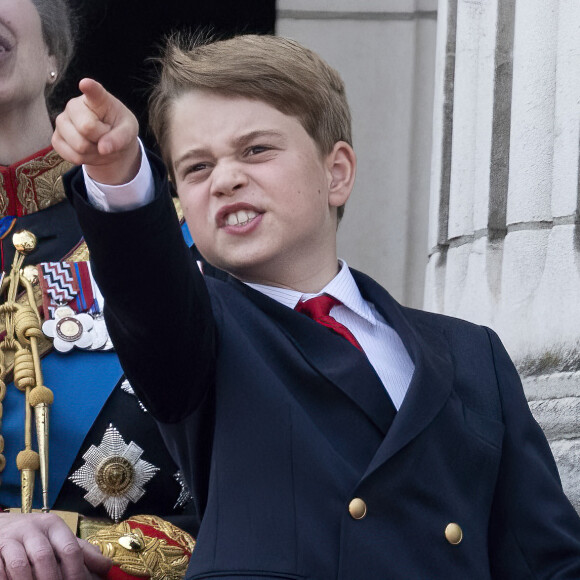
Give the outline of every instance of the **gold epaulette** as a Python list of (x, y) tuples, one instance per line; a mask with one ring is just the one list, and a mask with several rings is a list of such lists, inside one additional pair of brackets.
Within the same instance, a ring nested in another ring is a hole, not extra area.
[(111, 526), (103, 528), (87, 538), (89, 542), (98, 547), (104, 555), (111, 558), (115, 564), (106, 577), (110, 580), (125, 578), (127, 574), (139, 578), (149, 578), (153, 580), (176, 580), (184, 577), (196, 541), (187, 533), (165, 520), (156, 516), (140, 515)]

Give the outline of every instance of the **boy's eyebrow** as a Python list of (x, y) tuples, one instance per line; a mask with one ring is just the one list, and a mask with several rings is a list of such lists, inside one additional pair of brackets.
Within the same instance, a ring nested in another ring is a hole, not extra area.
[[(283, 143), (286, 143), (286, 137), (278, 131), (274, 130), (255, 130), (235, 138), (232, 142), (233, 146), (237, 148), (241, 147), (257, 139), (264, 138), (275, 138), (279, 140)], [(180, 164), (193, 157), (205, 156), (210, 154), (208, 149), (203, 147), (190, 149), (172, 163), (175, 170), (179, 167)]]
[(267, 138), (274, 137), (286, 142), (285, 136), (281, 133), (275, 130), (256, 130), (240, 136), (236, 138), (233, 142), (235, 146), (241, 146), (256, 139), (263, 138)]
[(178, 168), (182, 163), (187, 161), (191, 158), (201, 157), (207, 155), (207, 150), (203, 148), (192, 148), (187, 151), (181, 156), (173, 162), (173, 167), (176, 172)]

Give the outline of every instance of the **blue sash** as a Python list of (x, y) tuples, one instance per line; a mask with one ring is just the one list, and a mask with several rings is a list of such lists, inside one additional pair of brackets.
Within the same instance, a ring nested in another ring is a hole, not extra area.
[[(51, 408), (50, 419), (49, 480), (49, 505), (52, 506), (91, 427), (123, 374), (118, 358), (114, 352), (96, 352), (75, 350), (69, 353), (63, 354), (53, 350), (42, 359), (43, 383), (54, 392), (55, 401)], [(24, 395), (11, 384), (7, 386), (1, 432), (5, 439), (6, 468), (1, 475), (0, 504), (12, 507), (21, 506), (20, 473), (16, 466), (16, 456), (24, 447)], [(41, 508), (41, 488), (38, 476), (35, 483), (34, 508)], [(185, 221), (182, 225), (182, 232), (187, 245), (191, 246), (193, 242)]]
[[(53, 351), (42, 359), (42, 367), (45, 385), (54, 391), (55, 401), (51, 408), (50, 419), (50, 437), (49, 502), (52, 506), (88, 432), (112, 391), (123, 374), (115, 352), (100, 352), (80, 351), (64, 354)], [(5, 453), (7, 462), (0, 488), (0, 503), (13, 507), (21, 505), (20, 492), (20, 474), (16, 467), (16, 455), (24, 446), (24, 395), (11, 383), (8, 387), (4, 408), (3, 432), (6, 444)], [(34, 508), (41, 508), (41, 492), (39, 478), (36, 479)]]

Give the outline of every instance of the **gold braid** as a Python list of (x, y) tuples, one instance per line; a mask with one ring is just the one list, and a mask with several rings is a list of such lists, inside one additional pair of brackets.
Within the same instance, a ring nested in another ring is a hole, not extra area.
[[(0, 345), (0, 419), (2, 415), (2, 402), (6, 394), (7, 352), (14, 351), (14, 385), (25, 394), (25, 402), (24, 449), (17, 454), (17, 466), (21, 473), (22, 513), (31, 513), (34, 487), (35, 472), (40, 469), (43, 503), (43, 511), (48, 511), (48, 410), (53, 401), (53, 392), (44, 386), (40, 360), (38, 340), (42, 338), (41, 321), (37, 308), (32, 284), (23, 276), (21, 269), (25, 256), (36, 247), (36, 238), (29, 232), (19, 232), (12, 236), (16, 251), (10, 274), (1, 284), (0, 295), (6, 294), (6, 299), (0, 306), (0, 314), (5, 324), (6, 334)], [(38, 452), (32, 449), (32, 415), (31, 408), (34, 408), (38, 446)], [(4, 440), (0, 435), (0, 472), (4, 469), (6, 462), (4, 455)], [(16, 301), (19, 288), (24, 289), (25, 303), (21, 304)]]

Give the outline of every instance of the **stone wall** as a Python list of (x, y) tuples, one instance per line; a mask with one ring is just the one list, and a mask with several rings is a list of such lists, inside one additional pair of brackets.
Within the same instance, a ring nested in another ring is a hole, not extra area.
[(429, 242), (430, 251), (425, 290), (425, 308), (489, 325), (500, 334), (522, 377), (531, 408), (547, 435), (556, 456), (566, 492), (580, 510), (580, 189), (579, 182), (580, 106), (580, 7), (579, 0), (439, 0)]
[(339, 253), (349, 264), (373, 276), (404, 303), (418, 307), (422, 306), (425, 275), (429, 202), (429, 176), (430, 168), (437, 0), (278, 0), (277, 33), (297, 40), (321, 54), (344, 78), (353, 115), (354, 143), (359, 162), (356, 186), (339, 229)]

